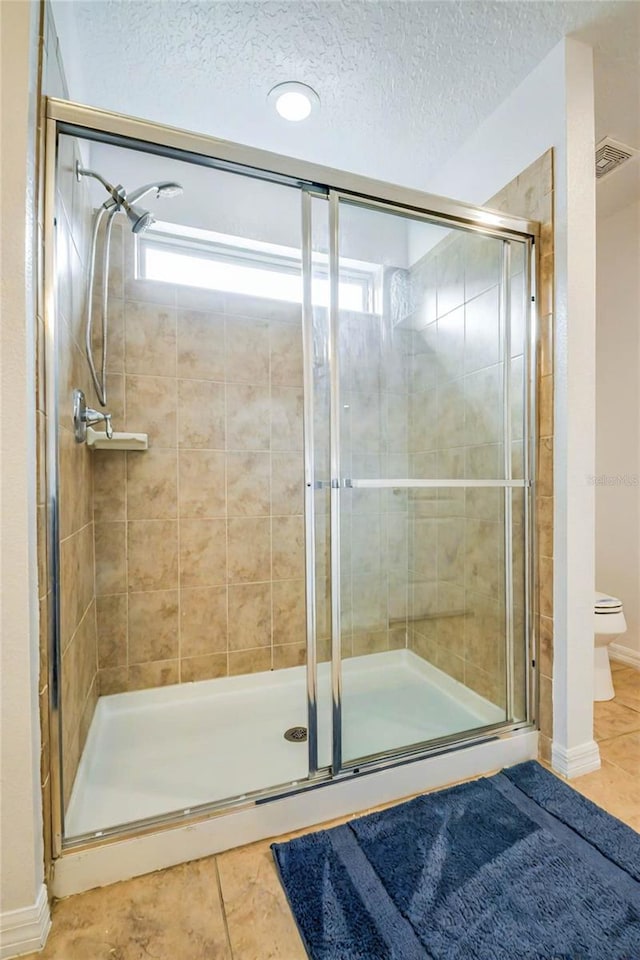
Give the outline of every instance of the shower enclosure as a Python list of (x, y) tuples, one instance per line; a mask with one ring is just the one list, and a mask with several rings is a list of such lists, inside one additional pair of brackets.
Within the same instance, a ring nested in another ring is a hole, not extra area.
[[(288, 796), (413, 760), (533, 729), (536, 717), (533, 510), (536, 350), (532, 284), (537, 224), (267, 153), (58, 101), (48, 101), (45, 213), (50, 606), (49, 666), (55, 853)], [(89, 412), (74, 416), (74, 391), (82, 391)], [(134, 207), (144, 189), (145, 211)], [(128, 195), (123, 185), (146, 184)]]

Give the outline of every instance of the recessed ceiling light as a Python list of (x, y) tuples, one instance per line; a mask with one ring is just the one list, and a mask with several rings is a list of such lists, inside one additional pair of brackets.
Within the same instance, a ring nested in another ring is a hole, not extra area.
[(299, 82), (292, 81), (279, 84), (272, 88), (267, 98), (273, 105), (278, 114), (288, 121), (297, 122), (306, 119), (320, 104), (319, 97), (311, 87)]

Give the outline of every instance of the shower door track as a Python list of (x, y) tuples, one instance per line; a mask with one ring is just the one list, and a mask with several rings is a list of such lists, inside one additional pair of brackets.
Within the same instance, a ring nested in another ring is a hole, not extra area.
[[(337, 316), (337, 205), (340, 198), (351, 199), (434, 223), (508, 241), (526, 243), (526, 273), (532, 287), (535, 279), (535, 252), (540, 227), (537, 222), (231, 142), (50, 97), (46, 104), (44, 203), (44, 300), (47, 394), (47, 535), (49, 566), (49, 710), (51, 738), (52, 828), (53, 857), (201, 820), (313, 790), (335, 782), (500, 739), (535, 729), (537, 686), (534, 619), (530, 610), (536, 574), (529, 555), (535, 542), (534, 513), (534, 485), (531, 480), (483, 481), (377, 480), (348, 480), (350, 486), (428, 487), (445, 486), (525, 487), (528, 603), (526, 612), (527, 650), (527, 719), (499, 723), (363, 758), (355, 763), (342, 763), (340, 736), (341, 695), (340, 680), (339, 598), (334, 598), (332, 614), (333, 746), (331, 767), (318, 767), (315, 587), (312, 574), (314, 567), (314, 489), (312, 376), (311, 353), (311, 278), (303, 284), (304, 389), (307, 604), (307, 700), (309, 715), (309, 779), (199, 806), (69, 839), (63, 837), (62, 766), (60, 724), (60, 561), (58, 537), (59, 484), (57, 458), (58, 389), (55, 356), (55, 185), (57, 136), (61, 133), (291, 186), (301, 190), (302, 208), (303, 265), (311, 266), (311, 201), (314, 196), (329, 201), (332, 236), (331, 304), (334, 321)], [(535, 364), (536, 350), (535, 297), (530, 297), (527, 394), (529, 401), (529, 433), (525, 448), (527, 476), (535, 477)], [(332, 518), (337, 516), (341, 485), (331, 482)], [(339, 536), (332, 538), (333, 560), (338, 563)]]
[(110, 843), (222, 816), (228, 813), (247, 810), (287, 798), (305, 794), (338, 783), (407, 765), (417, 760), (439, 757), (457, 750), (486, 744), (536, 730), (534, 724), (526, 719), (516, 722), (491, 724), (466, 732), (458, 733), (393, 751), (383, 751), (352, 763), (344, 764), (339, 773), (332, 774), (330, 767), (319, 768), (314, 775), (305, 780), (249, 792), (240, 797), (232, 797), (134, 821), (65, 839), (62, 855), (66, 852), (88, 850)]
[(520, 239), (539, 237), (540, 226), (538, 222), (374, 179), (220, 139), (130, 117), (56, 98), (47, 98), (47, 119), (55, 121), (59, 131), (70, 134), (186, 161), (305, 188), (317, 188), (319, 196), (326, 197), (329, 190), (359, 198), (388, 209), (399, 208), (451, 226), (456, 225), (491, 236)]

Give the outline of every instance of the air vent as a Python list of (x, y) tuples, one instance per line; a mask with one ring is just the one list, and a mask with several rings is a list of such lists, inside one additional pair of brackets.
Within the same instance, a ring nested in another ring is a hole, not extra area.
[(638, 152), (638, 151), (626, 145), (607, 137), (598, 143), (596, 147), (595, 166), (596, 178), (600, 179), (618, 167)]

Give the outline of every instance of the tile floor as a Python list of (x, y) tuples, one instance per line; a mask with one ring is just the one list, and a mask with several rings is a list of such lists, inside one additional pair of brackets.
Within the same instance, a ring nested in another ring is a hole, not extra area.
[[(221, 854), (90, 892), (54, 904), (53, 927), (45, 950), (24, 960), (223, 960), (305, 960), (306, 956), (273, 865), (267, 840)], [(615, 700), (595, 705), (595, 725), (602, 758), (602, 769), (572, 781), (573, 787), (640, 832), (640, 671), (614, 663)]]
[(640, 832), (640, 671), (613, 661), (612, 665), (615, 694), (614, 700), (595, 704), (595, 735), (599, 744), (602, 764), (601, 769), (572, 781), (571, 785), (590, 799)]

